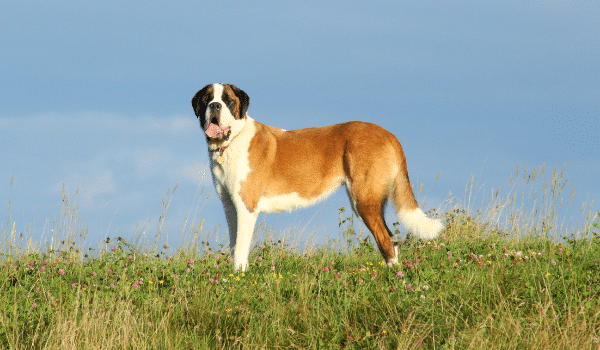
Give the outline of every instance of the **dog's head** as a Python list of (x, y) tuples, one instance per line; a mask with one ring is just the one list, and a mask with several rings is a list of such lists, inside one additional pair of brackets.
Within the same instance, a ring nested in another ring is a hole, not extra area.
[(230, 136), (235, 135), (240, 132), (245, 123), (246, 114), (249, 104), (249, 97), (245, 92), (230, 84), (211, 84), (206, 86), (195, 94), (192, 100), (192, 104), (194, 111), (200, 122), (200, 126), (204, 132), (209, 143), (219, 143), (229, 140)]

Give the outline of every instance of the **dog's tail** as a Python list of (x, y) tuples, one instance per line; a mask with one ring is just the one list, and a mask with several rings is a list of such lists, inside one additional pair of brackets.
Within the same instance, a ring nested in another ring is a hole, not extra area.
[(400, 221), (408, 231), (423, 239), (435, 239), (445, 226), (440, 219), (432, 219), (427, 217), (417, 204), (409, 179), (406, 165), (406, 161), (402, 151), (400, 153), (399, 166), (399, 170), (394, 181), (394, 185), (392, 194), (392, 198)]

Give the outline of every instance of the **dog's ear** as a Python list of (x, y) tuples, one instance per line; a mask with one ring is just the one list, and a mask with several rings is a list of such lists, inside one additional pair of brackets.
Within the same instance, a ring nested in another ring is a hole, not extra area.
[(207, 100), (207, 95), (209, 91), (212, 87), (211, 83), (197, 92), (192, 99), (192, 104), (194, 111), (195, 115), (199, 118), (204, 119), (208, 101)]
[(246, 113), (248, 109), (249, 105), (249, 96), (242, 90), (231, 84), (228, 84), (231, 88), (240, 101), (239, 118), (241, 119), (246, 117)]

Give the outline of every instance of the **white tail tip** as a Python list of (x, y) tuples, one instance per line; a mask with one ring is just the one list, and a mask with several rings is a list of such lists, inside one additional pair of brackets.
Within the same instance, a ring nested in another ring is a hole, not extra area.
[(399, 211), (398, 214), (399, 219), (406, 229), (422, 239), (433, 239), (437, 237), (440, 232), (444, 229), (444, 225), (440, 219), (434, 219), (428, 218), (420, 208), (415, 208), (417, 209)]

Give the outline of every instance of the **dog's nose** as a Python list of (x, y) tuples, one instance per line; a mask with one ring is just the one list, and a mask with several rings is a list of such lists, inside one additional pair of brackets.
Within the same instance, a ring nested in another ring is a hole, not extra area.
[(214, 111), (220, 111), (221, 107), (221, 104), (218, 102), (213, 102), (209, 104), (209, 108)]

